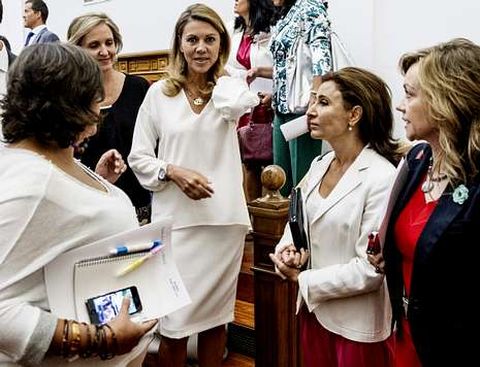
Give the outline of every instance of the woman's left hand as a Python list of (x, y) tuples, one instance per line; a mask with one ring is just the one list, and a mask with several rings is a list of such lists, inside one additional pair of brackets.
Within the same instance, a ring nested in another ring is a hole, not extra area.
[(298, 276), (302, 270), (302, 267), (307, 263), (309, 256), (309, 251), (302, 248), (300, 252), (296, 251), (293, 245), (286, 248), (285, 250), (278, 254), (269, 254), (270, 258), (275, 265), (276, 271), (282, 278), (286, 278), (294, 282), (298, 282)]
[(114, 184), (122, 174), (126, 171), (127, 167), (120, 153), (115, 149), (110, 149), (101, 156), (95, 168), (95, 172), (111, 183)]
[(257, 77), (258, 69), (255, 67), (254, 67), (247, 71), (246, 78), (246, 80), (248, 84), (252, 83), (256, 78)]
[(272, 94), (267, 92), (258, 92), (258, 95), (260, 99), (260, 104), (261, 104), (267, 107), (271, 108), (271, 106)]

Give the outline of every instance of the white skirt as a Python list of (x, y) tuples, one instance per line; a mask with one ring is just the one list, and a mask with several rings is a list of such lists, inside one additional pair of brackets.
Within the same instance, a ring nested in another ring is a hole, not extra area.
[(237, 284), (243, 256), (245, 239), (248, 227), (244, 225), (235, 225), (213, 226), (197, 226), (172, 230), (172, 251), (181, 277), (192, 300), (191, 304), (162, 318), (159, 324), (160, 333), (164, 336), (177, 339), (189, 336), (233, 321)]

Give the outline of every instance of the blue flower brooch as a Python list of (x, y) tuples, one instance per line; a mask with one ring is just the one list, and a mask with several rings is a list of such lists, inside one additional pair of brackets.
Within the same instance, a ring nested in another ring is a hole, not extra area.
[(454, 202), (460, 205), (461, 205), (467, 200), (469, 195), (469, 191), (467, 187), (463, 184), (460, 184), (460, 185), (456, 187), (452, 194), (452, 198)]

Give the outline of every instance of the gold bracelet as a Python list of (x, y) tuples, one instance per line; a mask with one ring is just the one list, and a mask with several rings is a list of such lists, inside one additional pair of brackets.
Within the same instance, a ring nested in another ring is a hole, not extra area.
[(79, 353), (80, 347), (81, 336), (80, 333), (80, 327), (78, 322), (73, 320), (69, 322), (71, 322), (71, 338), (69, 338), (69, 354), (68, 352), (69, 357), (71, 357), (75, 356)]
[(68, 340), (69, 328), (69, 324), (67, 319), (64, 319), (63, 331), (62, 338), (61, 352), (59, 353), (65, 358), (67, 358), (68, 354)]

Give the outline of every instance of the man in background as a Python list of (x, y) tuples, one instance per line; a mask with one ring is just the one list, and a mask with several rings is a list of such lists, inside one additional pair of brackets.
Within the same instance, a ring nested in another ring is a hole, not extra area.
[(41, 0), (28, 0), (25, 2), (24, 15), (24, 27), (31, 29), (27, 36), (25, 43), (25, 47), (32, 44), (52, 42), (59, 41), (59, 37), (54, 33), (48, 30), (46, 26), (46, 22), (49, 14), (48, 8), (45, 2)]

